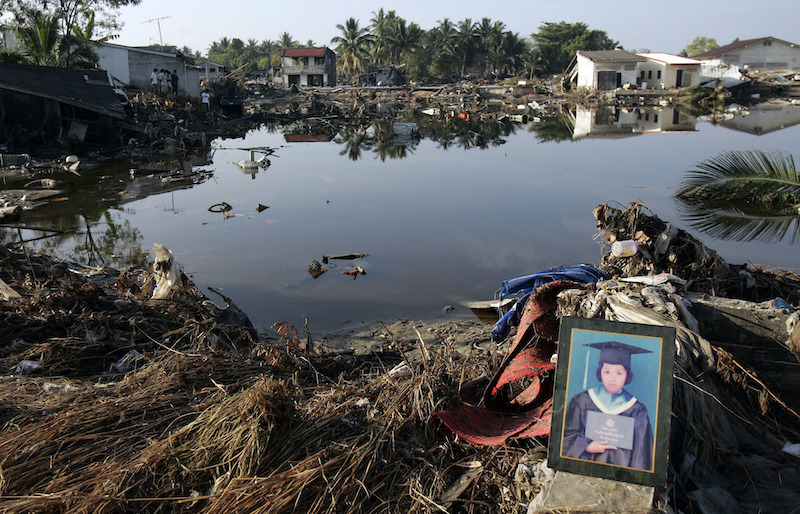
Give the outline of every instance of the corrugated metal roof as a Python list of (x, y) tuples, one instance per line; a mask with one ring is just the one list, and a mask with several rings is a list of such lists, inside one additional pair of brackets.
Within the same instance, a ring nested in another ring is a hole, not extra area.
[(328, 49), (325, 47), (320, 47), (318, 48), (288, 48), (284, 50), (283, 55), (285, 57), (290, 57), (294, 58), (299, 57), (324, 57)]
[(653, 53), (638, 53), (637, 55), (644, 57), (648, 59), (661, 62), (670, 65), (699, 65), (702, 63), (696, 60), (671, 54), (655, 52)]
[(595, 62), (641, 62), (645, 61), (645, 58), (624, 50), (618, 50), (592, 51), (579, 51), (578, 53), (583, 56), (586, 57)]

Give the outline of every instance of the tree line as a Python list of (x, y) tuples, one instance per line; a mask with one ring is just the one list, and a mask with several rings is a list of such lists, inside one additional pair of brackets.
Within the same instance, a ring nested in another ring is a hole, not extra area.
[[(545, 22), (527, 38), (507, 29), (503, 22), (486, 18), (476, 21), (469, 18), (455, 22), (446, 17), (428, 31), (403, 18), (394, 11), (381, 9), (374, 13), (366, 26), (352, 16), (336, 26), (340, 33), (329, 42), (336, 52), (340, 81), (356, 83), (369, 65), (391, 65), (403, 68), (409, 80), (457, 80), (465, 78), (497, 79), (512, 76), (531, 78), (563, 73), (577, 50), (609, 50), (620, 46), (605, 31), (590, 29), (586, 23)], [(0, 17), (9, 14), (22, 48), (20, 52), (0, 51), (0, 61), (25, 62), (48, 66), (91, 67), (96, 65), (97, 59), (92, 43), (111, 40), (119, 27), (113, 14), (117, 7), (139, 4), (141, 0), (0, 0)], [(274, 40), (241, 39), (224, 37), (211, 43), (205, 56), (185, 46), (178, 50), (186, 56), (198, 59), (205, 57), (226, 67), (237, 75), (280, 66), (281, 55), (286, 48), (317, 45), (311, 39), (302, 44), (284, 31)], [(712, 39), (696, 38), (683, 52), (717, 43)]]

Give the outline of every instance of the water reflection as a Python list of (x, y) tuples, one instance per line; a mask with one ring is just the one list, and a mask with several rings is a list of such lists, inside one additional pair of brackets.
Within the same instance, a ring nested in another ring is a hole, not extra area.
[(696, 169), (688, 171), (676, 195), (681, 214), (694, 228), (719, 239), (746, 242), (757, 240), (772, 243), (788, 238), (793, 245), (800, 235), (800, 183), (792, 155), (783, 153), (745, 152), (736, 151), (717, 156), (700, 163)]
[[(113, 164), (86, 170), (79, 176), (68, 174), (64, 176), (66, 195), (42, 207), (27, 212), (19, 229), (6, 227), (0, 229), (0, 241), (7, 244), (25, 241), (27, 246), (77, 262), (93, 265), (106, 264), (121, 268), (143, 265), (147, 260), (149, 251), (142, 246), (142, 233), (131, 222), (123, 208), (127, 204), (154, 195), (191, 188), (206, 181), (214, 173), (195, 166), (211, 164), (207, 156), (190, 156), (182, 159), (166, 159), (133, 168), (127, 164)], [(10, 179), (4, 186), (9, 189), (23, 186)], [(173, 204), (170, 212), (179, 213)]]
[(587, 138), (621, 138), (644, 134), (649, 134), (667, 132), (692, 132), (696, 130), (696, 117), (682, 113), (679, 109), (670, 105), (665, 106), (643, 106), (633, 107), (611, 106), (595, 107), (577, 106), (572, 110), (568, 111), (567, 116), (573, 128), (572, 138), (576, 140)]
[[(599, 202), (639, 200), (672, 224), (683, 226), (672, 194), (685, 169), (713, 154), (741, 147), (772, 149), (796, 144), (799, 125), (761, 137), (702, 122), (666, 107), (628, 108), (618, 106), (605, 110), (564, 107), (564, 114), (536, 112), (516, 121), (497, 113), (471, 113), (463, 119), (444, 107), (437, 115), (406, 111), (395, 119), (348, 124), (338, 119), (310, 120), (285, 126), (272, 123), (239, 139), (215, 142), (215, 165), (171, 161), (155, 167), (107, 166), (68, 179), (68, 199), (23, 214), (26, 225), (76, 231), (26, 245), (28, 251), (41, 249), (85, 263), (100, 256), (111, 266), (122, 267), (146, 260), (152, 243), (166, 244), (200, 287), (221, 287), (261, 327), (283, 320), (301, 324), (307, 314), (315, 329), (335, 327), (345, 320), (359, 321), (392, 317), (424, 318), (441, 316), (443, 306), (490, 298), (500, 281), (557, 265), (600, 260), (590, 212)], [(356, 250), (370, 252), (368, 274), (356, 280), (314, 279), (307, 268), (310, 258)], [(728, 243), (709, 237), (707, 242), (732, 262), (768, 260), (776, 266), (795, 266), (791, 251), (766, 251), (758, 244)], [(248, 148), (279, 149), (269, 169), (247, 174), (233, 162), (251, 159)], [(593, 135), (615, 134), (678, 133), (677, 137), (627, 138), (623, 149)], [(229, 202), (231, 217), (207, 211), (218, 202)], [(773, 232), (787, 234), (779, 249), (789, 248), (788, 239), (797, 233), (796, 224)], [(695, 203), (696, 211), (718, 213), (718, 206)], [(0, 231), (3, 241), (19, 237), (15, 229)], [(742, 216), (762, 219), (770, 213), (755, 210)], [(473, 316), (457, 309), (446, 316)], [(26, 240), (42, 234), (23, 230)]]

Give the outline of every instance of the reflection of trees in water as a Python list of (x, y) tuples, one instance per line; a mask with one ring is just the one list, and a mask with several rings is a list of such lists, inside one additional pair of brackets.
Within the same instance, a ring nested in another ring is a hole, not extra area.
[(564, 141), (576, 141), (573, 138), (573, 128), (566, 116), (562, 115), (552, 116), (542, 117), (540, 122), (531, 124), (528, 130), (534, 134), (539, 142), (554, 142), (558, 143)]
[[(446, 150), (455, 145), (464, 149), (478, 148), (483, 149), (501, 145), (506, 142), (505, 138), (519, 130), (517, 124), (495, 119), (481, 120), (464, 120), (452, 117), (433, 117), (421, 115), (409, 115), (403, 121), (418, 123), (420, 139), (426, 139), (435, 142), (439, 148)], [(383, 161), (387, 159), (401, 159), (412, 155), (418, 144), (418, 139), (399, 138), (394, 132), (394, 122), (389, 120), (380, 120), (372, 123), (369, 127), (351, 126), (342, 128), (333, 141), (343, 146), (340, 155), (345, 155), (351, 160), (359, 160), (365, 151), (372, 151)]]
[(348, 126), (341, 130), (337, 135), (333, 141), (338, 144), (345, 146), (339, 153), (341, 155), (347, 155), (350, 160), (356, 161), (361, 158), (363, 149), (368, 146), (367, 131), (361, 127)]
[[(39, 242), (38, 249), (46, 253), (57, 254), (68, 260), (91, 265), (106, 264), (122, 268), (133, 266), (144, 266), (147, 262), (149, 255), (141, 246), (143, 236), (140, 231), (127, 220), (118, 220), (106, 209), (100, 213), (94, 213), (83, 216), (83, 224), (73, 224), (74, 218), (66, 221), (73, 231), (48, 238)], [(66, 226), (59, 220), (53, 220), (54, 225)]]
[(699, 164), (696, 169), (688, 171), (677, 192), (676, 196), (681, 214), (694, 227), (717, 238), (742, 242), (757, 240), (765, 242), (777, 242), (789, 236), (794, 244), (800, 234), (800, 181), (792, 156), (785, 153), (767, 153), (759, 151), (734, 151), (711, 158)]

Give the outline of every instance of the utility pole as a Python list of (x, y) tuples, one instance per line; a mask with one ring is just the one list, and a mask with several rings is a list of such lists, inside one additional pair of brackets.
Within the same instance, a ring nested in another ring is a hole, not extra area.
[(160, 24), (160, 20), (164, 19), (171, 18), (171, 16), (163, 16), (165, 17), (153, 18), (140, 23), (142, 24), (147, 23), (152, 23), (153, 21), (157, 22), (159, 34), (159, 38), (161, 50), (163, 53), (164, 48), (163, 41)]

